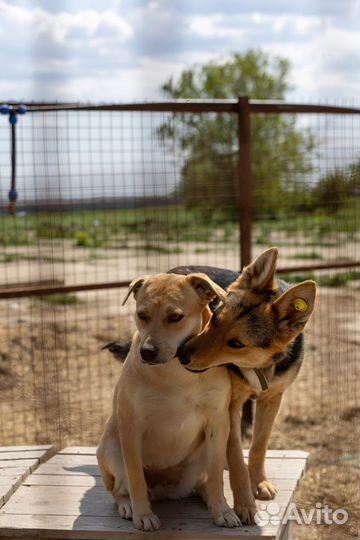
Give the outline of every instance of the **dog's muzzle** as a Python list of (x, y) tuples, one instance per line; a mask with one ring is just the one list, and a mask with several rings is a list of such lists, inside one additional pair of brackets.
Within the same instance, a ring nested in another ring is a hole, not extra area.
[(142, 359), (145, 363), (153, 364), (158, 363), (157, 358), (159, 351), (159, 349), (155, 346), (149, 343), (144, 343), (140, 350), (140, 354)]
[(186, 366), (187, 365), (191, 362), (191, 356), (195, 350), (190, 347), (186, 347), (184, 344), (179, 347), (177, 351), (177, 355), (182, 365)]

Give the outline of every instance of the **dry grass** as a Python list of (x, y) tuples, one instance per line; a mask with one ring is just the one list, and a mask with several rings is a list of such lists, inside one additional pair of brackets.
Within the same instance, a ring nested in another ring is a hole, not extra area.
[(296, 448), (310, 452), (310, 457), (308, 467), (296, 493), (295, 500), (298, 507), (310, 511), (317, 503), (326, 504), (332, 509), (343, 508), (349, 513), (348, 523), (341, 526), (334, 525), (330, 527), (325, 525), (297, 526), (295, 538), (299, 540), (310, 540), (324, 538), (330, 538), (335, 540), (358, 539), (359, 529), (359, 510), (360, 498), (359, 494), (360, 474), (358, 457), (359, 449), (359, 431), (360, 409), (353, 408), (346, 411), (337, 418), (331, 415), (302, 417), (283, 416), (279, 421), (272, 437), (272, 448)]

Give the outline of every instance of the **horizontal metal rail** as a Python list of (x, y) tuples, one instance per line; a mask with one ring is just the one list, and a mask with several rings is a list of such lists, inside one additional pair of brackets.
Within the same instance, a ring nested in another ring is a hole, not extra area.
[[(143, 112), (194, 113), (232, 113), (239, 114), (239, 100), (234, 98), (229, 100), (181, 100), (161, 102), (153, 102), (122, 104), (113, 103), (96, 105), (92, 104), (46, 102), (27, 102), (28, 112), (61, 112), (82, 111), (113, 112), (118, 111)], [(250, 100), (246, 100), (249, 113), (272, 114), (290, 113), (319, 114), (360, 114), (360, 108), (314, 104), (287, 103), (283, 101)], [(129, 284), (128, 280), (103, 283), (95, 283), (78, 285), (50, 284), (30, 287), (23, 284), (9, 288), (0, 288), (0, 299), (40, 296), (125, 287)], [(346, 269), (360, 266), (360, 262), (354, 262), (323, 264), (315, 264), (292, 267), (283, 267), (278, 270), (278, 274), (319, 270)], [(17, 102), (9, 102), (13, 106), (20, 104)]]
[[(75, 292), (79, 292), (128, 287), (130, 280), (124, 280), (122, 281), (115, 281), (66, 286), (62, 285), (35, 287), (19, 287), (11, 289), (0, 290), (0, 299), (6, 299), (27, 297), (36, 296), (45, 296), (55, 294), (65, 294)], [(360, 267), (360, 261), (353, 261), (355, 262), (305, 265), (293, 267), (283, 267), (276, 270), (278, 274), (302, 272), (320, 270), (343, 269), (343, 270), (351, 268)]]
[[(25, 282), (21, 282), (21, 289), (31, 289), (49, 287), (64, 286), (64, 279), (49, 279), (47, 280), (33, 281)], [(0, 293), (5, 290), (16, 290), (19, 288), (19, 284), (15, 283), (0, 284)]]
[(360, 261), (348, 261), (350, 262), (345, 262), (316, 264), (287, 267), (283, 267), (276, 270), (277, 273), (290, 273), (311, 271), (318, 270), (325, 270), (344, 269), (360, 267)]
[(128, 287), (130, 280), (123, 280), (125, 281), (103, 282), (86, 284), (63, 286), (59, 285), (55, 286), (38, 287), (30, 288), (26, 287), (22, 288), (21, 285), (17, 288), (0, 291), (0, 299), (18, 298), (36, 296), (45, 296), (55, 294), (65, 294), (75, 292), (92, 291), (97, 290)]
[[(26, 104), (29, 112), (50, 112), (73, 111), (124, 112), (128, 111), (137, 112), (156, 112), (179, 113), (209, 113), (214, 112), (221, 113), (238, 113), (238, 99), (230, 99), (228, 100), (182, 100), (159, 102), (127, 103), (92, 104), (41, 102), (30, 102)], [(360, 108), (331, 105), (288, 103), (283, 101), (265, 100), (254, 100), (250, 99), (249, 102), (250, 113), (273, 114), (289, 113), (306, 114), (360, 114)], [(19, 103), (11, 103), (14, 106)]]

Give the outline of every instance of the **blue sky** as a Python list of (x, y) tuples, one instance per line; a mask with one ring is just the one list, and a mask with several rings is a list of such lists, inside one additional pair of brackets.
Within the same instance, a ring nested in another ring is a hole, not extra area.
[(261, 48), (270, 54), (286, 56), (292, 63), (291, 78), (293, 89), (287, 97), (298, 100), (358, 101), (357, 97), (360, 89), (360, 0), (304, 0), (300, 2), (277, 0), (268, 1), (252, 0), (87, 0), (0, 0), (0, 46), (2, 61), (0, 80), (0, 99), (25, 99), (103, 101), (135, 101), (161, 98), (158, 87), (171, 76), (177, 76), (185, 67), (218, 59), (226, 59), (234, 52), (244, 52), (249, 48)]

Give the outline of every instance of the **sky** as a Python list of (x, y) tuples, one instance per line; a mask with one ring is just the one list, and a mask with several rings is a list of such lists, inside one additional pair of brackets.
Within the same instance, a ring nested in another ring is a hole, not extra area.
[(260, 48), (271, 55), (280, 55), (289, 59), (291, 63), (290, 80), (292, 87), (287, 96), (288, 100), (357, 103), (360, 87), (360, 0), (303, 0), (299, 2), (288, 0), (67, 0), (0, 0), (0, 47), (1, 53), (0, 100), (47, 100), (99, 102), (126, 102), (161, 99), (160, 85), (172, 76), (176, 78), (184, 68), (214, 60), (226, 60), (234, 53)]

